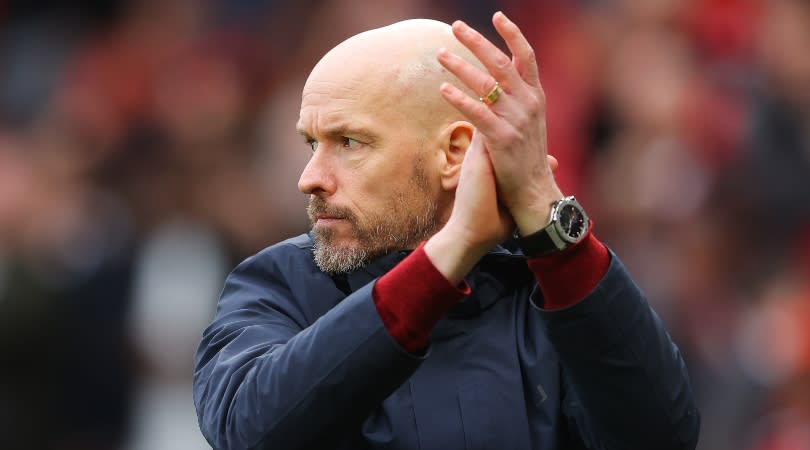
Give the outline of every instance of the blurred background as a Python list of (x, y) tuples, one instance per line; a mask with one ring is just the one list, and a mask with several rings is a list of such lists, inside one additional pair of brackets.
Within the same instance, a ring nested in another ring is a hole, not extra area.
[(238, 262), (269, 244), (308, 230), (304, 198), (295, 185), (310, 152), (295, 131), (301, 89), (309, 70), (324, 52), (353, 33), (407, 18), (463, 19), (491, 35), (490, 14), (501, 8), (521, 26), (536, 49), (547, 96), (550, 150), (560, 160), (559, 181), (566, 192), (578, 195), (596, 220), (596, 233), (621, 256), (664, 319), (686, 357), (703, 415), (701, 450), (810, 450), (810, 0), (265, 0), (0, 1), (0, 449), (108, 450), (205, 449), (206, 445), (197, 428), (190, 388), (193, 354), (202, 331), (211, 318), (224, 276)]

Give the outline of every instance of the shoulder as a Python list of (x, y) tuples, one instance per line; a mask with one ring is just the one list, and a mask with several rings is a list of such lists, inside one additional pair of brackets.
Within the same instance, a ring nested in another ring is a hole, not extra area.
[(233, 271), (237, 273), (242, 271), (256, 268), (260, 268), (266, 271), (272, 269), (315, 268), (312, 251), (313, 243), (311, 237), (307, 234), (301, 234), (301, 235), (273, 244), (265, 248), (242, 261)]
[(257, 296), (261, 291), (268, 291), (285, 292), (290, 291), (292, 286), (325, 276), (315, 264), (312, 249), (313, 244), (309, 235), (303, 234), (278, 243), (271, 245), (242, 261), (231, 271), (226, 280), (221, 300), (228, 298), (233, 294), (238, 292), (240, 297), (247, 291)]
[(296, 316), (297, 322), (304, 323), (304, 317), (298, 317), (299, 310), (308, 308), (313, 299), (324, 297), (325, 290), (333, 285), (328, 276), (319, 270), (314, 261), (312, 250), (312, 240), (306, 233), (299, 236), (274, 244), (245, 259), (228, 275), (220, 297), (219, 306), (220, 313), (237, 310), (268, 311), (285, 311), (287, 315)]
[(305, 233), (271, 245), (265, 248), (246, 260), (247, 261), (254, 259), (259, 260), (273, 259), (284, 256), (295, 255), (311, 255), (312, 251), (313, 243), (312, 239), (309, 234)]
[(250, 314), (252, 318), (243, 323), (255, 323), (256, 317), (260, 317), (264, 320), (276, 321), (281, 320), (285, 323), (294, 323), (296, 327), (303, 328), (310, 324), (340, 301), (345, 295), (335, 287), (334, 281), (315, 264), (312, 248), (313, 242), (309, 235), (304, 234), (269, 246), (243, 261), (228, 275), (219, 300), (217, 316), (234, 320), (232, 314)]

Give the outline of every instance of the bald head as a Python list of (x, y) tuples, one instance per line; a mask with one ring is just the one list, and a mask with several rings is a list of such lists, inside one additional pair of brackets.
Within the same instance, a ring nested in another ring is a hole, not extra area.
[(302, 106), (306, 104), (308, 96), (333, 95), (342, 98), (352, 97), (363, 101), (364, 105), (377, 111), (400, 112), (417, 128), (428, 132), (427, 128), (462, 119), (461, 115), (441, 98), (438, 87), (446, 80), (465, 90), (465, 86), (439, 64), (436, 58), (437, 50), (443, 47), (478, 66), (483, 67), (478, 61), (453, 35), (450, 25), (439, 21), (424, 19), (412, 19), (358, 34), (341, 43), (326, 54), (313, 69), (304, 88)]

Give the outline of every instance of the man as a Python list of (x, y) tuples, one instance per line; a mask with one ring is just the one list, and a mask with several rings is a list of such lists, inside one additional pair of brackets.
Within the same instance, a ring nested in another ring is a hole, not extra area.
[[(497, 12), (492, 22), (512, 53), (511, 59), (462, 21), (449, 25), (427, 20), (407, 21), (354, 36), (330, 51), (314, 68), (304, 88), (298, 128), (314, 152), (299, 181), (299, 188), (310, 196), (312, 232), (270, 247), (240, 264), (227, 279), (215, 319), (204, 335), (196, 360), (194, 393), (201, 429), (214, 448), (335, 449), (530, 449), (694, 449), (700, 424), (685, 367), (677, 349), (619, 261), (590, 232), (590, 222), (577, 202), (562, 195), (551, 173), (557, 161), (547, 155), (543, 95), (533, 51), (515, 24)], [(522, 253), (500, 246), (516, 229)]]

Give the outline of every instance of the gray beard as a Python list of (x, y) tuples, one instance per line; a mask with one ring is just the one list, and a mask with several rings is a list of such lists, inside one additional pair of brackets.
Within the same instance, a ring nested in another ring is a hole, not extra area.
[[(386, 220), (380, 220), (368, 230), (357, 229), (357, 224), (353, 223), (355, 230), (354, 234), (357, 244), (351, 247), (337, 247), (332, 244), (332, 230), (315, 230), (313, 250), (315, 263), (321, 271), (330, 274), (336, 274), (352, 272), (365, 266), (372, 260), (394, 251), (415, 247), (418, 243), (427, 239), (438, 231), (437, 204), (429, 199), (422, 207), (421, 212), (405, 214), (401, 217)], [(402, 204), (402, 208), (394, 209), (394, 211), (403, 212), (408, 210)]]
[(324, 272), (330, 274), (340, 274), (354, 271), (366, 265), (369, 259), (369, 254), (366, 250), (361, 248), (335, 249), (332, 248), (316, 235), (313, 248), (315, 262), (319, 269)]

